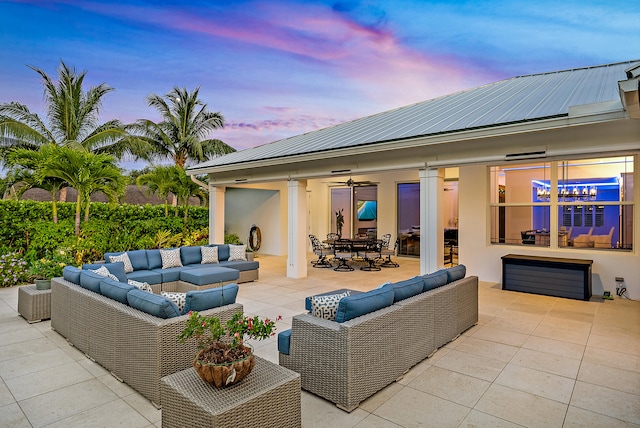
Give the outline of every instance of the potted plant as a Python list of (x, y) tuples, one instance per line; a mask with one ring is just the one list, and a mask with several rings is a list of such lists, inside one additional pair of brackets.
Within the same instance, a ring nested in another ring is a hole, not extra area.
[(30, 263), (28, 272), (31, 278), (35, 283), (37, 290), (43, 290), (50, 289), (51, 281), (52, 278), (62, 276), (62, 272), (65, 266), (69, 264), (71, 260), (71, 256), (64, 250), (58, 250), (51, 256), (47, 256), (35, 260)]
[[(248, 338), (259, 340), (275, 335), (275, 322), (268, 319), (261, 320), (258, 316), (252, 318), (246, 316), (240, 311), (224, 324), (216, 316), (205, 316), (195, 311), (188, 313), (189, 317), (183, 330), (177, 338), (182, 344), (189, 339), (195, 338), (199, 350), (196, 355), (193, 364), (199, 376), (205, 381), (220, 387), (231, 385), (239, 381), (250, 373), (255, 364), (253, 349), (243, 342)], [(277, 320), (282, 319), (278, 315)]]

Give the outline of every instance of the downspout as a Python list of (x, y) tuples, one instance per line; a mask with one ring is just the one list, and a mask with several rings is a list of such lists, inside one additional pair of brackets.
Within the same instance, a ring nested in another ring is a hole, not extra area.
[(193, 182), (202, 188), (208, 193), (209, 193), (209, 186), (205, 183), (199, 180), (194, 176), (196, 175), (189, 175), (189, 176)]

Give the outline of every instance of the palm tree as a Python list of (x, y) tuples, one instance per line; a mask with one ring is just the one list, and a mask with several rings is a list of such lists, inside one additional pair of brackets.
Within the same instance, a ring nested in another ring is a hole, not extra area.
[(217, 156), (233, 152), (236, 150), (220, 140), (207, 138), (211, 132), (224, 126), (224, 119), (220, 112), (211, 112), (207, 110), (207, 105), (198, 99), (199, 87), (192, 92), (188, 92), (186, 88), (175, 87), (165, 96), (166, 100), (154, 93), (147, 98), (148, 105), (157, 109), (163, 120), (157, 123), (143, 118), (127, 129), (138, 135), (152, 147), (147, 155), (147, 159), (171, 159), (177, 167), (184, 168), (187, 161), (192, 160), (200, 162), (207, 160), (210, 156)]
[(115, 166), (113, 156), (106, 154), (95, 154), (77, 147), (69, 146), (58, 147), (55, 152), (36, 172), (36, 178), (41, 179), (48, 177), (54, 177), (65, 181), (78, 192), (76, 201), (75, 224), (75, 235), (79, 237), (80, 229), (80, 221), (82, 202), (86, 202), (85, 213), (85, 221), (88, 220), (89, 204), (91, 194), (100, 191), (106, 195), (109, 202), (116, 202), (119, 195), (124, 192), (126, 181), (119, 169)]
[(121, 121), (112, 120), (99, 125), (98, 119), (103, 97), (114, 89), (103, 83), (83, 91), (83, 85), (86, 71), (78, 72), (61, 61), (58, 71), (58, 81), (54, 82), (43, 70), (33, 66), (28, 66), (40, 75), (44, 89), (48, 126), (36, 113), (32, 113), (27, 106), (14, 102), (0, 104), (0, 146), (4, 149), (18, 147), (35, 150), (46, 144), (64, 145), (72, 143), (79, 144), (87, 150), (97, 153), (109, 153), (119, 158), (128, 153), (135, 155), (142, 150), (143, 142), (128, 135)]
[(136, 180), (137, 187), (147, 186), (148, 189), (147, 194), (155, 193), (164, 200), (165, 210), (165, 217), (168, 217), (169, 193), (170, 195), (173, 185), (172, 178), (170, 172), (172, 167), (162, 166), (156, 166), (149, 172), (139, 175)]
[(19, 148), (12, 151), (9, 158), (9, 164), (14, 167), (12, 173), (13, 183), (18, 183), (22, 184), (16, 196), (19, 198), (23, 193), (32, 188), (40, 188), (50, 192), (52, 204), (52, 216), (54, 224), (58, 222), (57, 207), (57, 193), (67, 184), (64, 180), (55, 177), (45, 176), (41, 170), (49, 159), (56, 154), (58, 147), (52, 144), (47, 144), (42, 146), (36, 151), (23, 148)]
[(202, 203), (206, 198), (206, 193), (201, 187), (190, 179), (190, 178), (182, 168), (175, 166), (170, 168), (170, 176), (172, 183), (173, 181), (172, 191), (176, 196), (178, 200), (184, 207), (184, 221), (186, 222), (188, 217), (189, 201), (190, 197), (193, 196), (197, 197)]

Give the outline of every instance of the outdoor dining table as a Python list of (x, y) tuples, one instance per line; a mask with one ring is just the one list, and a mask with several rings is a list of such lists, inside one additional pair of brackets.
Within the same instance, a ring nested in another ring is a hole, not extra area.
[[(381, 269), (375, 267), (375, 258), (368, 257), (370, 253), (375, 252), (379, 255), (380, 246), (382, 242), (380, 239), (364, 238), (354, 237), (356, 238), (341, 238), (337, 240), (331, 240), (331, 239), (323, 241), (329, 245), (334, 249), (334, 253), (350, 253), (350, 258), (352, 261), (360, 259), (368, 264), (367, 266), (361, 268), (361, 270), (373, 270), (377, 271)], [(335, 270), (354, 270), (352, 269), (338, 269), (341, 267), (346, 267), (346, 257), (340, 257), (340, 263)]]

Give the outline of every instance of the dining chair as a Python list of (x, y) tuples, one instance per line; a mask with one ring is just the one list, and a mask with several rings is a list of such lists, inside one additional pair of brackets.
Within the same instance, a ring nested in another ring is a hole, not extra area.
[(312, 246), (313, 253), (319, 258), (311, 262), (313, 267), (322, 268), (328, 268), (333, 267), (327, 258), (327, 257), (333, 254), (333, 250), (329, 247), (324, 245), (315, 235), (310, 234), (309, 236)]
[(352, 245), (351, 240), (347, 240), (337, 239), (334, 244), (334, 259), (338, 261), (338, 265), (333, 269), (336, 271), (353, 271), (354, 269), (348, 262), (352, 260), (353, 254)]
[[(392, 267), (396, 268), (399, 267), (399, 264), (391, 259), (391, 256), (396, 256), (399, 243), (399, 237), (395, 240), (393, 248), (389, 248), (390, 242), (391, 234), (386, 234), (382, 236), (381, 242), (380, 255), (383, 260), (383, 263), (379, 265), (382, 267)], [(386, 256), (386, 259), (383, 258)]]

